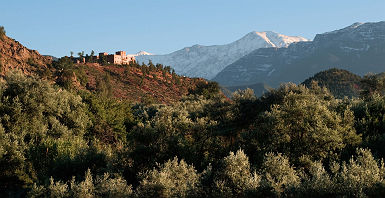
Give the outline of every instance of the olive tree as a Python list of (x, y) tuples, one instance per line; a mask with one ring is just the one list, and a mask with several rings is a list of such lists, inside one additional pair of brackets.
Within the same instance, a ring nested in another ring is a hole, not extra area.
[(215, 190), (216, 196), (225, 197), (242, 196), (251, 191), (256, 191), (260, 184), (260, 176), (256, 172), (252, 172), (251, 169), (248, 157), (246, 155), (240, 148), (236, 153), (232, 152), (226, 157), (222, 161), (222, 166), (216, 177), (215, 184)]
[(291, 85), (291, 88), (279, 88), (287, 90), (280, 97), (279, 101), (272, 105), (269, 110), (262, 114), (256, 126), (257, 127), (256, 134), (259, 136), (261, 147), (267, 151), (274, 151), (283, 153), (289, 157), (294, 161), (298, 160), (303, 154), (313, 160), (321, 160), (328, 157), (335, 157), (348, 145), (356, 145), (361, 141), (360, 136), (356, 134), (354, 127), (354, 117), (352, 112), (348, 106), (341, 110), (337, 108), (337, 101), (324, 97), (316, 91), (310, 90), (303, 86), (296, 86)]
[(188, 165), (183, 159), (179, 161), (176, 156), (173, 160), (169, 160), (163, 164), (158, 164), (158, 167), (140, 174), (142, 179), (138, 188), (138, 193), (140, 197), (184, 197), (191, 196), (195, 194), (199, 194), (200, 190), (200, 176), (192, 165)]

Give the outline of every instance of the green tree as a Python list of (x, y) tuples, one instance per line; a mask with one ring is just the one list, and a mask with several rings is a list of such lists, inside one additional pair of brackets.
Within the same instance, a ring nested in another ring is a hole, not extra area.
[(131, 111), (131, 105), (126, 101), (120, 101), (116, 99), (101, 96), (97, 96), (88, 92), (82, 92), (81, 95), (83, 100), (86, 104), (88, 108), (88, 114), (93, 124), (86, 135), (87, 138), (91, 140), (94, 138), (96, 138), (105, 143), (112, 144), (118, 144), (126, 141), (127, 132), (137, 123)]
[(59, 139), (65, 141), (70, 139), (72, 140), (82, 136), (91, 124), (86, 112), (85, 106), (82, 102), (80, 97), (66, 91), (53, 86), (48, 82), (27, 77), (20, 73), (9, 73), (1, 84), (0, 93), (0, 125), (0, 129), (5, 131), (1, 134), (1, 139), (0, 150), (5, 152), (0, 154), (1, 175), (1, 188), (6, 187), (13, 183), (13, 188), (20, 188), (25, 185), (29, 184), (38, 177), (43, 176), (48, 169), (45, 159), (49, 161), (50, 148), (44, 151), (36, 149), (53, 139)]
[(92, 63), (96, 62), (95, 61), (94, 59), (95, 53), (93, 49), (90, 54), (89, 62)]
[(76, 77), (74, 71), (74, 64), (70, 57), (63, 57), (58, 60), (59, 61), (54, 61), (53, 64), (53, 66), (56, 70), (56, 76), (58, 76), (58, 78), (56, 80), (57, 84), (69, 90), (73, 88), (73, 79)]
[(106, 73), (101, 77), (97, 77), (96, 80), (96, 92), (100, 95), (104, 97), (111, 97), (113, 93), (113, 89), (111, 83), (111, 76), (107, 73)]
[(353, 101), (352, 108), (354, 112), (355, 120), (355, 127), (357, 131), (362, 135), (363, 141), (363, 146), (370, 148), (374, 154), (381, 157), (385, 157), (385, 149), (383, 146), (385, 142), (385, 97), (375, 94), (366, 98)]
[(2, 26), (0, 26), (0, 39), (3, 40), (3, 39), (6, 35), (6, 32), (4, 27)]
[(107, 65), (108, 64), (107, 59), (108, 58), (104, 55), (100, 55), (99, 60), (98, 61), (100, 65)]
[(198, 82), (195, 87), (196, 88), (190, 89), (188, 94), (193, 95), (201, 95), (208, 99), (219, 95), (220, 93), (220, 88), (218, 83), (217, 82), (209, 81), (211, 82), (199, 81)]
[(362, 89), (361, 94), (362, 97), (366, 98), (376, 94), (383, 95), (385, 95), (385, 75), (384, 73), (376, 75), (372, 74), (365, 75), (361, 82)]

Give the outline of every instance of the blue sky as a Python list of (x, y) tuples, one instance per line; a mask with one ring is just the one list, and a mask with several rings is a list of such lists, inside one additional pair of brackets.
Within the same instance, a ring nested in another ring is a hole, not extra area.
[(265, 31), (269, 30), (288, 35), (297, 35), (312, 39), (316, 34), (342, 28), (357, 22), (373, 22), (385, 20), (385, 0), (324, 0), (320, 1), (298, 0), (231, 0), (107, 0), (2, 0), (0, 4), (1, 8), (0, 17), (0, 25), (4, 26), (8, 35), (30, 48), (38, 50), (42, 54), (48, 54), (56, 56), (69, 55), (70, 50), (76, 52), (84, 51), (88, 54), (91, 50), (113, 52), (119, 50), (126, 50), (129, 54), (142, 50), (157, 54), (169, 53), (182, 48), (196, 44), (209, 45), (229, 43), (238, 39), (252, 31)]

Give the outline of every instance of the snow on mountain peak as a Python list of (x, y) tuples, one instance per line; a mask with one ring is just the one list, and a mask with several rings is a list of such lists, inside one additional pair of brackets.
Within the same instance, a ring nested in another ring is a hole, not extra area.
[(170, 66), (175, 69), (176, 73), (192, 77), (202, 77), (207, 79), (211, 79), (228, 65), (234, 62), (240, 58), (259, 48), (276, 47), (286, 47), (293, 42), (306, 41), (308, 40), (301, 37), (286, 36), (277, 33), (268, 31), (266, 32), (260, 32), (254, 31), (247, 34), (240, 39), (231, 43), (224, 45), (202, 46), (204, 45), (194, 45), (190, 47), (186, 47), (182, 49), (166, 55), (157, 55), (139, 56), (136, 58), (138, 62), (147, 62), (150, 60), (154, 63), (159, 63)]
[(138, 51), (140, 52), (136, 53), (136, 56), (149, 55), (154, 55), (154, 54), (144, 51)]
[(264, 40), (264, 41), (272, 46), (269, 47), (286, 47), (290, 44), (295, 42), (308, 41), (310, 41), (307, 39), (302, 37), (296, 36), (288, 36), (274, 32), (275, 31), (263, 31), (265, 32), (252, 31), (242, 38), (240, 40), (260, 39)]

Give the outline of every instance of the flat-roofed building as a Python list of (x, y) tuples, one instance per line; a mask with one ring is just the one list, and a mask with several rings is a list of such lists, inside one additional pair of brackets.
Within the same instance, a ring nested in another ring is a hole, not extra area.
[[(92, 59), (97, 60), (98, 60), (103, 57), (105, 57), (105, 62), (106, 60), (108, 64), (114, 64), (119, 65), (130, 64), (130, 62), (134, 62), (135, 60), (135, 56), (133, 55), (127, 55), (125, 51), (117, 51), (119, 52), (115, 52), (115, 54), (108, 54), (107, 52), (103, 52), (99, 53), (99, 56), (93, 56)], [(74, 62), (79, 63), (84, 63), (87, 61), (83, 58), (73, 58)]]

